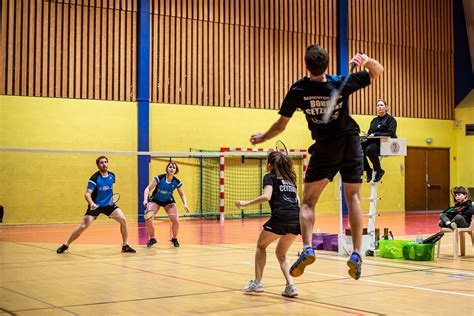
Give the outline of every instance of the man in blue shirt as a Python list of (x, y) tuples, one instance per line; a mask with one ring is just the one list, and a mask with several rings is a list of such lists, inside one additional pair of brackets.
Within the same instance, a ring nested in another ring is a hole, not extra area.
[(101, 156), (96, 159), (96, 164), (99, 170), (90, 177), (85, 194), (85, 198), (88, 204), (88, 207), (82, 223), (71, 234), (68, 240), (57, 249), (57, 253), (60, 254), (67, 250), (70, 244), (80, 236), (92, 223), (101, 213), (119, 222), (123, 241), (122, 252), (131, 253), (135, 253), (136, 251), (128, 245), (128, 236), (126, 219), (121, 209), (112, 201), (113, 191), (113, 185), (115, 182), (115, 176), (112, 172), (108, 171), (108, 158), (104, 156)]

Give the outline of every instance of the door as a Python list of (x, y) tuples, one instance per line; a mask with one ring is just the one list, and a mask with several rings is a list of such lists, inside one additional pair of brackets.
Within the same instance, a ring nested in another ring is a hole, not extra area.
[(405, 203), (407, 211), (438, 211), (443, 210), (448, 207), (450, 203), (449, 186), (449, 149), (439, 148), (425, 148), (409, 147), (405, 159)]

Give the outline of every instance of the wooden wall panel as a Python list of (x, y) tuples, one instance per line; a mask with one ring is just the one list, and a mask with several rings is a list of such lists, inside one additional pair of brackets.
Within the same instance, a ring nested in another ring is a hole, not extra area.
[[(161, 103), (224, 106), (247, 108), (278, 109), (290, 85), (296, 80), (306, 74), (304, 62), (305, 47), (312, 43), (320, 43), (334, 56), (336, 52), (336, 1), (280, 0), (225, 0), (191, 1), (155, 0), (150, 3), (151, 20), (151, 101)], [(335, 71), (336, 61), (333, 57), (329, 71)], [(315, 18), (323, 15), (328, 16), (328, 19)], [(160, 28), (164, 20), (164, 30)]]
[[(150, 35), (151, 102), (271, 109), (278, 109), (290, 85), (305, 73), (304, 52), (307, 44), (318, 43), (329, 51), (331, 58), (329, 73), (336, 72), (336, 0), (209, 0), (205, 1), (183, 0), (151, 0), (150, 5), (151, 12)], [(0, 70), (0, 94), (112, 100), (135, 100), (136, 84), (137, 0), (84, 0), (80, 1), (16, 0), (4, 0), (1, 7)], [(391, 113), (397, 116), (444, 119), (453, 119), (454, 109), (452, 4), (450, 0), (348, 0), (348, 16), (349, 56), (361, 50), (380, 61), (386, 67), (383, 77), (368, 88), (352, 97), (351, 112), (358, 114), (375, 115), (375, 100), (381, 96), (391, 104)]]
[(386, 69), (383, 76), (373, 84), (371, 88), (352, 96), (351, 109), (352, 113), (371, 115), (376, 115), (375, 105), (378, 98), (386, 99), (391, 106), (390, 111), (395, 116), (438, 119), (454, 119), (454, 95), (452, 5), (450, 0), (422, 0), (418, 1), (404, 0), (349, 0), (349, 13), (348, 28), (350, 56), (361, 50), (382, 63)]
[(135, 93), (136, 51), (136, 24), (137, 0), (84, 0), (80, 1), (14, 0), (3, 0), (1, 8), (1, 22), (0, 71), (0, 94), (14, 95), (93, 99), (124, 100), (131, 101), (135, 99)]

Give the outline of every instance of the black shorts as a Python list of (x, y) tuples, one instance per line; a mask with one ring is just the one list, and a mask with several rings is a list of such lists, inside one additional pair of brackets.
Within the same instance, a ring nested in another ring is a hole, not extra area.
[(150, 199), (149, 203), (150, 202), (152, 202), (157, 204), (162, 207), (164, 207), (170, 204), (176, 203), (173, 197), (172, 196), (171, 200), (165, 201), (161, 201), (154, 198)]
[(270, 217), (270, 219), (264, 224), (263, 225), (263, 229), (266, 231), (279, 235), (288, 235), (286, 234), (300, 235), (301, 233), (300, 225), (298, 224), (285, 222), (281, 220), (275, 219), (274, 217)]
[(119, 208), (118, 206), (114, 204), (114, 205), (99, 207), (97, 209), (93, 210), (92, 211), (89, 207), (86, 211), (85, 216), (87, 215), (92, 216), (96, 218), (101, 214), (103, 214), (109, 217), (115, 210)]
[(341, 139), (337, 139), (329, 141), (317, 142), (309, 148), (311, 156), (305, 178), (305, 183), (309, 183), (321, 180), (327, 178), (331, 181), (339, 170), (342, 177), (342, 181), (346, 183), (362, 183), (363, 165), (363, 154), (359, 135), (352, 135)]

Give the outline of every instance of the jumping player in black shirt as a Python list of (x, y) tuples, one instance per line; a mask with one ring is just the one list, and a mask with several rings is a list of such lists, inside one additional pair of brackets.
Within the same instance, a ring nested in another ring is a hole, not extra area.
[(323, 115), (328, 109), (331, 93), (340, 87), (345, 77), (326, 74), (329, 58), (327, 51), (317, 45), (311, 45), (306, 49), (305, 62), (311, 77), (304, 77), (293, 84), (286, 96), (279, 112), (280, 117), (270, 128), (267, 132), (253, 134), (250, 140), (252, 144), (257, 144), (272, 138), (281, 133), (285, 128), (293, 114), (298, 108), (304, 111), (313, 139), (317, 142), (309, 148), (311, 156), (305, 179), (303, 198), (300, 215), (300, 221), (303, 238), (304, 249), (299, 258), (289, 271), (292, 276), (300, 276), (304, 271), (305, 267), (315, 261), (315, 255), (311, 243), (313, 227), (315, 220), (314, 209), (320, 195), (325, 187), (339, 171), (344, 185), (345, 198), (347, 202), (354, 250), (348, 262), (350, 276), (355, 279), (360, 278), (362, 261), (359, 253), (361, 244), (363, 223), (360, 202), (360, 188), (362, 180), (363, 166), (363, 155), (359, 136), (360, 130), (358, 125), (350, 116), (347, 102), (349, 95), (367, 86), (382, 74), (384, 68), (376, 61), (363, 54), (358, 53), (349, 62), (355, 66), (365, 66), (365, 70), (357, 72), (351, 74), (327, 122), (323, 120)]
[(235, 204), (239, 208), (255, 204), (261, 204), (268, 200), (271, 210), (271, 218), (263, 225), (263, 229), (258, 239), (255, 257), (255, 279), (250, 281), (243, 291), (247, 293), (258, 292), (264, 291), (261, 281), (263, 276), (263, 272), (266, 262), (266, 248), (274, 241), (279, 239), (275, 252), (284, 276), (286, 280), (286, 285), (284, 290), (281, 294), (287, 297), (296, 297), (298, 293), (292, 278), (289, 273), (290, 264), (286, 256), (286, 254), (289, 248), (300, 233), (298, 197), (296, 192), (296, 175), (293, 169), (291, 158), (284, 154), (275, 151), (268, 155), (267, 166), (268, 172), (263, 179), (263, 183), (264, 191), (262, 195), (250, 201), (236, 201)]

